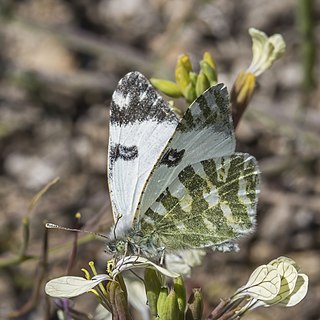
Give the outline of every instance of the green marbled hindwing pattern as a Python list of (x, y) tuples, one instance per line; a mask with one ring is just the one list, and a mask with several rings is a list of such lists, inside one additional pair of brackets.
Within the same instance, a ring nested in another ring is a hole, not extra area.
[(202, 161), (188, 166), (181, 171), (178, 176), (166, 189), (151, 206), (147, 211), (141, 221), (140, 229), (146, 237), (151, 237), (153, 243), (160, 247), (164, 247), (166, 251), (172, 251), (191, 248), (199, 248), (208, 247), (234, 239), (253, 230), (255, 222), (255, 215), (257, 199), (257, 195), (259, 188), (259, 171), (255, 160), (250, 154), (236, 153), (230, 156)]

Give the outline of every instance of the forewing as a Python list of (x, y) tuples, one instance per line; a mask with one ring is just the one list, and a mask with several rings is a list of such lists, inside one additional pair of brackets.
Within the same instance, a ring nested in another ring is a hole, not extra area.
[(210, 88), (199, 97), (195, 101), (188, 109), (177, 127), (177, 128), (154, 168), (151, 176), (145, 188), (139, 210), (139, 215), (143, 215), (150, 206), (183, 169), (191, 164), (205, 160), (233, 154), (235, 149), (235, 142), (234, 131), (230, 112), (228, 94), (226, 87), (222, 83)]
[(223, 243), (248, 233), (254, 229), (257, 198), (259, 191), (259, 171), (255, 159), (251, 155), (240, 153), (235, 153), (230, 156), (206, 160), (192, 164), (183, 169), (179, 174), (151, 206), (140, 221), (141, 229), (154, 236), (155, 241), (158, 241), (157, 245), (165, 247), (168, 252), (183, 249), (208, 247)]
[(175, 130), (178, 123), (178, 118), (172, 111), (167, 103), (153, 88), (146, 78), (141, 74), (137, 72), (131, 72), (121, 79), (116, 90), (113, 95), (111, 104), (108, 158), (108, 168), (109, 188), (113, 211), (114, 220), (121, 216), (118, 222), (117, 228), (117, 232), (120, 232), (131, 225), (138, 203), (142, 190), (153, 167), (165, 146)]

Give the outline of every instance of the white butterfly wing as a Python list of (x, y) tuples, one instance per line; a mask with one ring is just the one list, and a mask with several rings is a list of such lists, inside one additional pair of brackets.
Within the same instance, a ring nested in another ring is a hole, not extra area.
[(210, 88), (194, 101), (188, 109), (177, 127), (173, 135), (156, 164), (144, 191), (139, 209), (139, 216), (144, 214), (147, 210), (172, 182), (184, 168), (191, 164), (210, 159), (230, 155), (235, 152), (235, 141), (233, 125), (231, 116), (227, 89), (222, 83)]
[(139, 202), (140, 196), (153, 167), (176, 128), (179, 120), (168, 104), (155, 90), (144, 76), (137, 72), (131, 72), (121, 79), (113, 95), (111, 104), (110, 119), (109, 145), (108, 152), (108, 166), (109, 188), (114, 218), (115, 222), (120, 217), (116, 230), (118, 234), (124, 231), (131, 226)]

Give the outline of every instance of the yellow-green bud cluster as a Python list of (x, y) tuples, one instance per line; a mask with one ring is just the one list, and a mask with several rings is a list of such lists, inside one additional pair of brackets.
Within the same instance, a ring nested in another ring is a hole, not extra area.
[(203, 58), (200, 62), (200, 70), (198, 74), (193, 71), (189, 56), (185, 54), (181, 55), (178, 59), (175, 70), (175, 82), (167, 80), (154, 78), (150, 79), (152, 85), (168, 96), (174, 98), (184, 97), (188, 103), (191, 103), (207, 89), (217, 83), (217, 75), (215, 63), (209, 52), (204, 52)]
[(190, 320), (201, 319), (203, 307), (201, 292), (197, 289), (194, 290), (187, 305), (186, 298), (186, 292), (183, 279), (180, 277), (174, 279), (172, 288), (168, 288), (164, 283), (162, 276), (155, 270), (150, 268), (146, 268), (144, 277), (146, 293), (151, 314), (153, 319), (164, 320), (182, 320), (186, 319)]

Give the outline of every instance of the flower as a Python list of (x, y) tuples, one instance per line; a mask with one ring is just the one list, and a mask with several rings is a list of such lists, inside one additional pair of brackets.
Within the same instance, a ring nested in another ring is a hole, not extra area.
[(94, 292), (91, 290), (104, 281), (113, 282), (122, 272), (133, 269), (150, 267), (153, 268), (165, 276), (175, 278), (179, 277), (179, 274), (161, 267), (145, 258), (136, 256), (127, 256), (117, 262), (110, 274), (97, 274), (95, 270), (93, 261), (89, 263), (91, 269), (94, 275), (91, 277), (89, 273), (86, 269), (81, 269), (85, 272), (85, 277), (69, 276), (65, 276), (50, 280), (45, 287), (45, 292), (50, 296), (58, 298), (68, 298), (75, 297), (87, 292)]
[(232, 107), (232, 115), (235, 127), (236, 127), (254, 92), (256, 81), (256, 77), (260, 75), (272, 66), (272, 64), (284, 54), (286, 45), (283, 37), (279, 34), (275, 34), (269, 37), (265, 33), (254, 28), (250, 28), (249, 33), (252, 39), (252, 49), (253, 57), (250, 66), (244, 71), (240, 71), (233, 85), (230, 96)]
[(247, 72), (258, 76), (264, 72), (272, 66), (273, 62), (280, 58), (284, 54), (286, 46), (283, 37), (279, 34), (275, 34), (269, 37), (263, 32), (254, 28), (250, 28), (249, 33), (252, 39), (252, 48), (253, 56), (252, 61), (247, 71)]
[(241, 307), (241, 309), (236, 312), (239, 317), (249, 310), (252, 310), (258, 307), (268, 307), (275, 305), (286, 307), (290, 307), (296, 305), (305, 297), (308, 290), (308, 276), (300, 272), (300, 267), (292, 259), (285, 257), (280, 257), (264, 265), (260, 266), (253, 271), (246, 285), (238, 289), (229, 302), (234, 304), (235, 302), (243, 299), (247, 301), (245, 305)]

